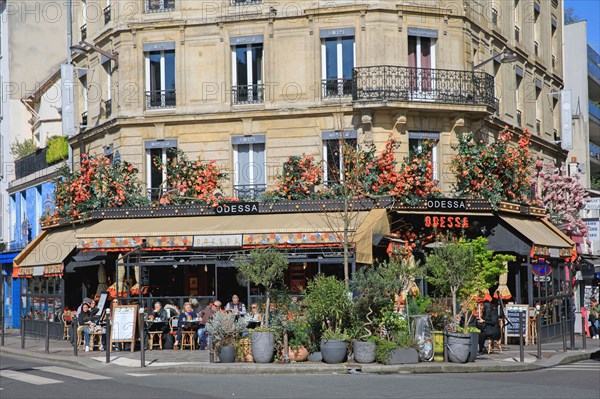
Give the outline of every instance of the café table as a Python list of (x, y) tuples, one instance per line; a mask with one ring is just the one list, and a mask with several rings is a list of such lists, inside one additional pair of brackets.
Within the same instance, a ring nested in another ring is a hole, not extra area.
[(181, 349), (184, 349), (184, 347), (188, 347), (193, 350), (195, 347), (195, 336), (197, 331), (200, 327), (202, 323), (200, 319), (196, 318), (194, 319), (187, 319), (183, 320), (182, 327), (181, 325), (182, 331)]
[[(146, 330), (148, 335), (148, 349), (153, 350), (155, 346), (158, 346), (161, 350), (162, 348), (163, 334), (167, 325), (168, 320), (158, 319), (145, 319)], [(155, 344), (155, 337), (158, 338), (158, 342)]]

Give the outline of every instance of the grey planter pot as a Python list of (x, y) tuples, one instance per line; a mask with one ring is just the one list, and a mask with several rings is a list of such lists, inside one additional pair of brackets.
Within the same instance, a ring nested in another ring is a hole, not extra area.
[(342, 341), (334, 340), (330, 340), (326, 341), (321, 341), (321, 352), (323, 359), (324, 363), (334, 364), (341, 363), (346, 360), (347, 350), (347, 343)]
[(269, 363), (273, 362), (274, 356), (274, 332), (251, 332), (251, 341), (252, 355), (255, 363)]
[(479, 339), (479, 333), (473, 332), (470, 333), (470, 352), (468, 360), (468, 362), (474, 362), (476, 359), (478, 355)]
[(321, 352), (315, 352), (309, 354), (308, 359), (309, 362), (322, 362), (322, 356)]
[(354, 360), (359, 363), (364, 363), (366, 364), (375, 362), (376, 352), (376, 344), (372, 342), (364, 342), (356, 340), (353, 341), (354, 353)]
[(471, 339), (470, 334), (464, 334), (454, 333), (448, 332), (446, 338), (446, 348), (448, 355), (448, 361), (456, 363), (466, 363), (468, 360), (470, 355)]
[(399, 349), (395, 349), (390, 352), (389, 360), (389, 364), (414, 364), (419, 362), (419, 356), (418, 351), (414, 348)]
[(231, 363), (235, 362), (236, 355), (236, 351), (234, 346), (222, 346), (219, 350), (219, 358), (221, 363)]

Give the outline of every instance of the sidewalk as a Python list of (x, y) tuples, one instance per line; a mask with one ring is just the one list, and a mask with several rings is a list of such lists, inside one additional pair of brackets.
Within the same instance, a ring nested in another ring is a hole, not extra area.
[(27, 337), (25, 349), (21, 349), (19, 330), (9, 330), (6, 335), (4, 347), (0, 347), (0, 354), (4, 353), (42, 360), (61, 362), (77, 367), (90, 368), (101, 370), (110, 367), (113, 372), (115, 368), (131, 371), (153, 373), (159, 372), (164, 373), (234, 374), (341, 374), (362, 372), (386, 374), (397, 373), (462, 373), (485, 372), (508, 372), (536, 370), (590, 358), (593, 353), (600, 354), (600, 341), (587, 339), (587, 350), (579, 349), (582, 345), (581, 336), (576, 336), (576, 349), (563, 352), (562, 341), (542, 344), (542, 360), (537, 360), (537, 349), (535, 345), (525, 347), (524, 363), (519, 363), (519, 346), (514, 344), (503, 346), (503, 353), (494, 353), (478, 357), (474, 363), (461, 364), (438, 362), (421, 363), (413, 365), (395, 365), (361, 364), (352, 361), (342, 364), (332, 365), (316, 362), (281, 364), (229, 363), (231, 364), (209, 363), (209, 351), (171, 350), (161, 350), (145, 351), (145, 368), (141, 368), (141, 355), (139, 351), (133, 352), (125, 351), (111, 352), (111, 364), (106, 364), (106, 353), (99, 351), (87, 352), (79, 351), (78, 356), (74, 356), (73, 348), (68, 341), (50, 340), (50, 354), (44, 354), (45, 340)]

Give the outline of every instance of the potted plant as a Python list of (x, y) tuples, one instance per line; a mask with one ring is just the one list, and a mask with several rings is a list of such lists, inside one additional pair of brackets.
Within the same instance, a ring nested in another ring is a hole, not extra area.
[(419, 357), (416, 347), (416, 343), (409, 329), (407, 320), (398, 313), (394, 311), (393, 307), (388, 307), (382, 311), (378, 319), (379, 329), (381, 332), (385, 331), (385, 334), (380, 333), (380, 337), (377, 341), (377, 346), (376, 359), (379, 363), (388, 364), (407, 364), (418, 363)]
[(287, 327), (288, 335), (288, 356), (290, 361), (301, 362), (306, 361), (309, 355), (307, 347), (309, 343), (309, 327), (307, 322), (303, 321), (294, 321), (289, 323)]
[(285, 271), (288, 267), (288, 262), (286, 256), (272, 248), (264, 250), (254, 250), (250, 252), (249, 258), (238, 258), (235, 262), (238, 267), (241, 274), (256, 285), (262, 285), (265, 290), (266, 301), (265, 314), (262, 323), (262, 328), (258, 329), (254, 329), (251, 333), (252, 355), (256, 363), (269, 363), (273, 361), (274, 355), (275, 336), (273, 331), (269, 329), (270, 297), (270, 291), (274, 286), (282, 281)]
[(347, 334), (340, 330), (328, 329), (323, 332), (320, 345), (323, 362), (331, 364), (335, 364), (343, 362), (346, 360), (348, 345), (350, 338)]
[[(348, 292), (344, 283), (333, 276), (318, 275), (307, 284), (305, 302), (308, 315), (308, 320), (311, 326), (313, 335), (313, 342), (320, 342), (323, 361), (329, 363), (335, 361), (342, 362), (346, 355), (349, 336), (344, 332), (349, 325), (352, 303), (348, 296)], [(343, 356), (336, 355), (343, 351)]]
[(206, 327), (209, 334), (214, 343), (218, 353), (221, 363), (230, 363), (235, 361), (236, 355), (236, 344), (240, 335), (246, 329), (246, 323), (244, 319), (238, 317), (232, 313), (228, 313), (216, 312), (207, 323)]
[(444, 319), (448, 320), (451, 315), (451, 311), (442, 298), (435, 298), (428, 304), (427, 313), (430, 314), (431, 320), (433, 327), (433, 337), (434, 361), (444, 361)]

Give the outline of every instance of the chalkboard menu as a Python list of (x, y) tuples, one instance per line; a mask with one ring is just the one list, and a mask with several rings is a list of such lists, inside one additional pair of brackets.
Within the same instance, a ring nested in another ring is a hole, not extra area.
[(528, 328), (529, 318), (529, 306), (525, 304), (509, 304), (505, 306), (505, 337), (519, 337), (519, 314), (522, 313), (522, 323), (523, 336), (526, 343), (527, 341)]
[(115, 342), (131, 342), (131, 350), (133, 353), (136, 335), (136, 325), (138, 310), (138, 305), (116, 305), (113, 309), (111, 328), (111, 345)]

